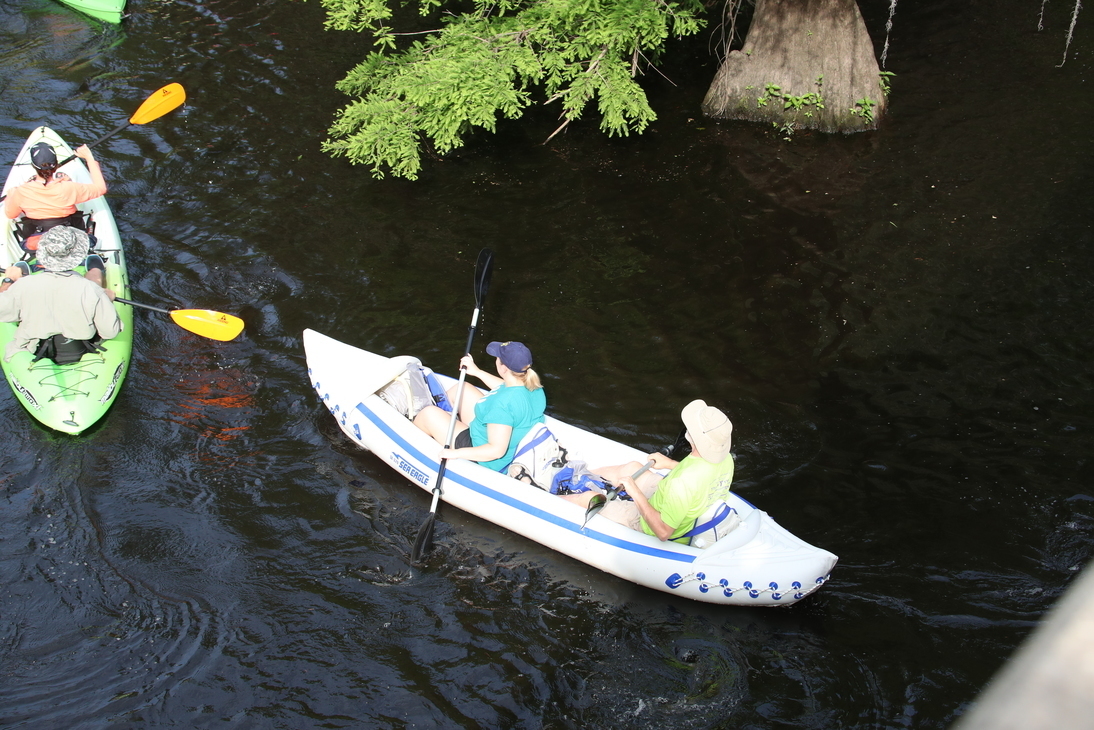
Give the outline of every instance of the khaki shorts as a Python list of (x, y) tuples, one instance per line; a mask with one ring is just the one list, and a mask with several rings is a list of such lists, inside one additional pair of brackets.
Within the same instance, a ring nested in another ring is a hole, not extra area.
[(618, 499), (609, 501), (600, 512), (601, 515), (611, 520), (637, 531), (642, 531), (641, 524), (641, 516), (637, 507), (633, 501)]
[[(609, 519), (639, 532), (643, 532), (641, 525), (641, 515), (637, 505), (631, 500), (615, 499), (608, 502), (600, 513)], [(656, 479), (641, 479), (640, 486), (647, 499), (652, 497), (660, 481), (660, 476)]]

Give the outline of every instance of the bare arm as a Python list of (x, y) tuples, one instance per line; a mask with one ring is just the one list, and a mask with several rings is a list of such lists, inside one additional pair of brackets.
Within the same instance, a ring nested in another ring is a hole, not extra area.
[(22, 213), (22, 209), (19, 200), (20, 197), (17, 192), (18, 188), (13, 188), (8, 194), (4, 201), (4, 208), (5, 216), (10, 219), (18, 218)]
[(4, 292), (17, 280), (22, 277), (22, 271), (19, 267), (12, 265), (7, 268), (4, 272), (4, 278), (13, 280), (11, 282), (7, 282), (0, 284), (0, 292)]
[(86, 145), (82, 145), (75, 150), (75, 154), (85, 161), (92, 179), (92, 183), (98, 191), (97, 197), (106, 194), (108, 187), (99, 164), (94, 158), (90, 150)]
[(628, 495), (632, 498), (642, 517), (660, 541), (666, 541), (672, 536), (676, 529), (663, 521), (660, 514), (649, 502), (645, 495), (631, 476), (625, 476), (620, 481), (620, 485), (624, 487)]
[(491, 390), (495, 389), (501, 385), (504, 381), (498, 376), (483, 370), (477, 366), (471, 355), (465, 355), (461, 360), (461, 368), (466, 370), (468, 374), (477, 378)]

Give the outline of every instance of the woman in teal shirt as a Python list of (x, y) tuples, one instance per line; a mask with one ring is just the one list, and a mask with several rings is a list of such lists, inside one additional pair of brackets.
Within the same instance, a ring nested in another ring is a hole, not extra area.
[[(520, 441), (536, 423), (543, 423), (546, 401), (539, 375), (531, 369), (532, 357), (527, 347), (519, 342), (490, 342), (485, 351), (496, 358), (496, 376), (479, 368), (470, 355), (465, 355), (460, 366), (490, 389), (486, 392), (464, 383), (462, 397), (455, 392), (455, 386), (448, 392), (449, 402), (460, 402), (453, 448), (440, 450), (439, 458), (460, 458), (475, 461), (490, 469), (502, 471), (510, 464)], [(414, 417), (414, 424), (443, 445), (452, 415), (436, 406), (427, 406)]]

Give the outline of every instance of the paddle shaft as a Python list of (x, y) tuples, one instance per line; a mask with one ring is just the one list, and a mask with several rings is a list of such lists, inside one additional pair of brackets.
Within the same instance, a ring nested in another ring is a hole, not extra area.
[[(112, 137), (133, 124), (133, 121), (127, 121), (108, 133), (91, 142), (85, 143), (88, 148), (92, 147)], [(57, 165), (58, 169), (78, 158), (78, 156), (73, 154)]]
[[(461, 368), (459, 377), (457, 382), (455, 404), (453, 407), (445, 442), (445, 449), (451, 449), (453, 444), (456, 423), (458, 419), (459, 407), (462, 403), (462, 391), (467, 372), (465, 368)], [(446, 468), (447, 458), (441, 458), (433, 491), (433, 498), (431, 506), (431, 512), (435, 512), (442, 492), (441, 485)], [(472, 317), (465, 349), (465, 354), (470, 354), (481, 311), (480, 304), (477, 301)]]
[[(462, 402), (462, 392), (467, 373), (466, 368), (461, 368), (456, 388), (456, 395), (447, 431), (445, 442), (445, 449), (452, 449), (456, 425), (458, 418), (459, 407)], [(432, 491), (433, 495), (431, 507), (431, 512), (435, 512), (442, 492), (441, 486), (446, 469), (447, 457), (440, 459), (436, 480)], [(475, 307), (465, 351), (469, 355), (472, 344), (480, 312), (479, 307)]]
[(112, 137), (125, 129), (134, 123), (128, 120), (121, 125), (92, 142), (86, 143), (88, 147), (92, 147)]
[(171, 311), (166, 309), (140, 303), (127, 299), (116, 296), (115, 301), (132, 306), (171, 315)]
[[(654, 460), (650, 460), (631, 476), (631, 480), (636, 480), (654, 465)], [(621, 485), (616, 485), (613, 489), (609, 490), (608, 502), (609, 501), (616, 498), (621, 491), (623, 491)]]
[[(622, 488), (618, 485), (608, 489), (606, 497), (600, 495), (594, 495), (593, 499), (600, 496), (601, 500), (594, 502), (590, 501), (582, 527), (583, 530), (590, 519), (601, 511), (609, 502), (617, 497)], [(655, 462), (650, 460), (630, 477), (635, 480), (652, 467)]]
[[(85, 143), (88, 148), (92, 147), (106, 140), (122, 131), (133, 123), (128, 121), (104, 135), (98, 139), (88, 143)], [(58, 169), (77, 159), (78, 155), (74, 154), (60, 162), (57, 166)]]
[[(179, 83), (171, 83), (154, 92), (144, 101), (136, 111), (126, 122), (94, 141), (87, 143), (87, 147), (92, 147), (102, 142), (134, 124), (142, 125), (159, 118), (182, 105), (185, 101), (186, 95), (184, 88)], [(61, 164), (66, 164), (77, 156), (74, 155)]]
[[(482, 305), (491, 278), (493, 255), (491, 249), (482, 249), (480, 253), (476, 265), (474, 286), (475, 308), (472, 316), (464, 354), (470, 354), (480, 315)], [(442, 485), (447, 463), (447, 456), (440, 459), (437, 475), (433, 489), (430, 512), (419, 531), (412, 549), (411, 559), (413, 563), (418, 563), (423, 554), (431, 549), (436, 514), (442, 491)], [(445, 441), (445, 449), (450, 449), (453, 444), (456, 423), (462, 399), (462, 392), (467, 372), (465, 368), (461, 368), (456, 391), (456, 401), (453, 406)]]

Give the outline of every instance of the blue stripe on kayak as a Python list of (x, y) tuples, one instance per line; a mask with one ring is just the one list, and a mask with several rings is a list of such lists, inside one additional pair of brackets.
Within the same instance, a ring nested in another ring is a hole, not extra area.
[[(654, 557), (686, 563), (694, 563), (694, 556), (655, 548), (627, 541), (586, 528), (582, 529), (573, 523), (554, 514), (529, 505), (511, 496), (488, 487), (454, 472), (446, 471), (445, 477), (469, 489), (535, 517), (578, 534), (592, 538), (607, 545)], [(418, 460), (431, 466), (435, 473), (439, 468), (439, 462), (435, 461), (415, 448), (385, 422), (380, 416), (366, 407), (363, 402), (355, 406), (364, 416), (399, 446)]]

